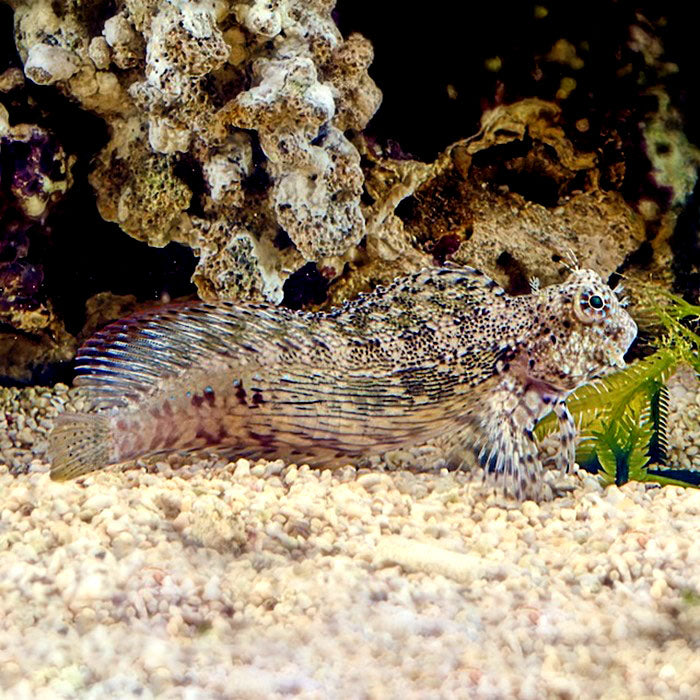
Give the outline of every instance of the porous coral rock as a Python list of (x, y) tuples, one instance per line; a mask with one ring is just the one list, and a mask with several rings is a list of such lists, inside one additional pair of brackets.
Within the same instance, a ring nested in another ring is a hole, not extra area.
[(225, 295), (227, 289), (237, 288), (243, 296), (253, 296), (258, 289), (268, 298), (282, 298), (284, 283), (291, 273), (303, 264), (299, 254), (292, 246), (281, 251), (268, 236), (258, 237), (252, 234), (250, 230), (221, 220), (212, 223), (203, 219), (193, 218), (193, 226), (200, 229), (199, 238), (212, 244), (199, 246), (200, 260), (193, 277), (201, 297), (206, 300), (214, 300)]
[[(360, 204), (363, 178), (359, 155), (342, 131), (363, 128), (378, 106), (382, 95), (366, 73), (373, 56), (369, 42), (354, 34), (344, 41), (331, 16), (334, 3), (327, 0), (271, 0), (233, 3), (222, 0), (183, 3), (165, 0), (119, 0), (110, 18), (93, 11), (88, 22), (85, 8), (76, 0), (38, 0), (30, 4), (15, 3), (17, 44), (28, 76), (49, 82), (107, 120), (112, 138), (99, 156), (90, 179), (97, 193), (100, 213), (132, 236), (158, 246), (174, 240), (190, 245), (201, 258), (194, 277), (203, 296), (233, 297), (263, 293), (272, 301), (281, 301), (284, 280), (308, 261), (343, 255), (365, 236), (365, 225)], [(281, 228), (296, 248), (275, 262), (275, 239)], [(57, 67), (39, 76), (36, 58), (51, 54)]]
[(304, 257), (309, 260), (317, 260), (327, 256), (342, 255), (350, 246), (358, 243), (364, 234), (364, 222), (359, 203), (364, 179), (360, 167), (360, 157), (356, 150), (336, 128), (330, 126), (318, 146), (309, 146), (309, 160), (306, 168), (284, 173), (277, 179), (274, 196), (274, 204), (278, 220)]
[(29, 51), (24, 66), (25, 75), (37, 84), (46, 85), (69, 79), (78, 71), (80, 64), (79, 56), (61, 47), (44, 44), (35, 44)]
[(138, 240), (143, 240), (154, 246), (163, 246), (172, 240), (187, 242), (188, 238), (184, 232), (188, 227), (188, 219), (184, 213), (190, 203), (191, 191), (183, 181), (174, 174), (174, 162), (171, 158), (154, 154), (147, 146), (144, 139), (136, 139), (128, 145), (128, 161), (120, 158), (117, 148), (110, 153), (110, 157), (103, 160), (105, 153), (101, 155), (99, 164), (89, 179), (97, 191), (97, 203), (101, 214), (105, 219), (118, 222), (122, 229)]
[[(21, 87), (24, 83), (24, 75), (21, 69), (15, 68), (7, 68), (0, 76), (0, 92), (8, 92), (16, 88)], [(0, 128), (2, 125), (2, 116), (0, 116)]]
[(145, 77), (149, 84), (157, 91), (166, 105), (188, 95), (191, 77), (199, 78), (222, 66), (228, 58), (228, 47), (213, 15), (213, 3), (203, 2), (177, 4), (161, 3), (150, 24), (148, 40), (146, 44), (146, 62)]
[(112, 56), (108, 42), (101, 36), (99, 37), (93, 37), (90, 42), (88, 49), (88, 54), (97, 69), (104, 71), (108, 69)]
[(265, 39), (270, 39), (278, 35), (282, 29), (284, 7), (285, 3), (266, 0), (253, 0), (252, 4), (239, 3), (234, 7), (238, 21), (252, 34), (259, 36)]
[(224, 146), (215, 150), (202, 168), (212, 201), (218, 204), (242, 208), (245, 198), (241, 183), (253, 172), (253, 150), (250, 138), (244, 133), (236, 133)]
[(360, 208), (363, 178), (358, 153), (338, 128), (329, 125), (336, 111), (331, 87), (319, 82), (315, 64), (310, 57), (293, 55), (279, 60), (259, 59), (255, 62), (253, 75), (256, 85), (238, 96), (224, 110), (227, 120), (235, 127), (257, 129), (261, 147), (269, 161), (269, 172), (273, 178), (272, 199), (278, 220), (298, 249), (307, 260), (317, 260), (326, 256), (341, 255), (352, 245), (357, 244), (364, 234), (364, 221)]
[[(135, 312), (139, 306), (136, 297), (132, 295), (117, 295), (110, 292), (99, 292), (86, 300), (85, 307), (86, 317), (85, 322), (79, 334), (79, 340), (84, 341), (109, 322), (125, 317)], [(146, 305), (141, 304), (141, 310), (145, 310)]]
[(335, 102), (334, 126), (342, 130), (352, 129), (361, 131), (374, 114), (381, 99), (381, 93), (367, 72), (374, 56), (374, 51), (370, 42), (359, 34), (353, 33), (333, 51), (329, 59), (324, 65), (324, 76), (333, 86)]
[(75, 158), (67, 156), (61, 147), (47, 131), (33, 124), (19, 124), (10, 128), (6, 110), (0, 106), (0, 151), (3, 155), (5, 173), (1, 173), (3, 185), (26, 216), (36, 219), (43, 218), (49, 205), (62, 197), (71, 185), (72, 181), (70, 172)]
[[(3, 235), (0, 240), (1, 264), (12, 263), (25, 257), (30, 246), (26, 231), (36, 223), (44, 221), (52, 205), (60, 200), (72, 184), (71, 171), (75, 158), (67, 155), (52, 133), (34, 124), (17, 124), (10, 127), (10, 118), (6, 108), (0, 104), (0, 217), (3, 223)], [(11, 247), (14, 253), (9, 253)]]
[(644, 85), (645, 107), (636, 120), (642, 153), (636, 169), (647, 176), (638, 183), (637, 211), (645, 218), (651, 237), (651, 244), (644, 276), (645, 280), (654, 279), (665, 286), (673, 284), (677, 292), (685, 292), (688, 299), (697, 299), (700, 275), (700, 259), (698, 253), (697, 214), (697, 206), (693, 192), (697, 192), (697, 181), (700, 168), (700, 150), (688, 140), (685, 131), (685, 107), (679, 109), (684, 99), (675, 105), (670, 96), (676, 92), (669, 77), (679, 73), (679, 66), (666, 55), (664, 46), (653, 25), (640, 13), (636, 14), (636, 23), (630, 26), (628, 47), (643, 58), (643, 68), (638, 79), (639, 84)]
[(132, 24), (127, 17), (126, 13), (122, 12), (114, 15), (104, 22), (103, 37), (95, 37), (93, 41), (103, 40), (111, 50), (111, 58), (117, 68), (127, 70), (136, 66), (142, 58), (144, 53), (144, 43), (141, 37), (135, 30)]

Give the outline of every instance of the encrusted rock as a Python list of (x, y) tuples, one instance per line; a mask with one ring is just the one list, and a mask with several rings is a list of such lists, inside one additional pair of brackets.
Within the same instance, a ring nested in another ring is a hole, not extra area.
[(119, 223), (122, 229), (137, 239), (146, 241), (151, 245), (162, 247), (172, 240), (186, 240), (181, 230), (187, 226), (186, 210), (190, 204), (191, 192), (187, 186), (174, 172), (175, 163), (171, 158), (154, 155), (142, 139), (129, 144), (129, 163), (119, 157), (115, 151), (106, 160), (104, 150), (99, 163), (89, 179), (96, 189), (98, 206), (103, 217)]
[(25, 75), (39, 85), (49, 85), (59, 81), (67, 80), (78, 71), (80, 64), (80, 59), (73, 53), (61, 47), (44, 44), (35, 44), (29, 51), (24, 65)]
[(125, 70), (135, 67), (143, 57), (145, 46), (140, 36), (135, 30), (128, 18), (126, 11), (114, 15), (105, 21), (103, 31), (104, 40), (111, 49), (113, 61), (116, 67)]
[[(4, 156), (3, 169), (0, 173), (3, 188), (13, 197), (14, 203), (24, 215), (33, 219), (40, 219), (45, 216), (49, 207), (63, 196), (72, 184), (71, 169), (75, 159), (66, 155), (51, 133), (34, 124), (20, 124), (10, 127), (8, 113), (0, 104), (0, 150)], [(0, 202), (0, 207), (8, 206), (8, 202)]]
[(482, 269), (516, 294), (528, 291), (530, 277), (539, 277), (543, 284), (558, 283), (566, 270), (561, 260), (573, 251), (580, 265), (597, 270), (604, 277), (610, 275), (645, 240), (644, 223), (614, 188), (604, 188), (596, 154), (577, 151), (558, 123), (560, 107), (537, 99), (528, 99), (484, 113), (480, 133), (452, 145), (427, 169), (424, 163), (379, 158), (366, 186), (376, 201), (365, 214), (372, 223), (367, 238), (388, 241), (383, 228), (388, 220), (385, 201), (403, 200), (396, 210), (402, 224), (394, 223), (394, 242), (402, 238), (415, 241), (439, 263), (447, 258)]
[(136, 297), (132, 295), (116, 295), (110, 292), (101, 292), (94, 295), (86, 301), (85, 309), (86, 313), (86, 321), (78, 337), (84, 341), (109, 322), (122, 318), (134, 312), (138, 305)]
[(0, 353), (0, 375), (16, 381), (30, 381), (35, 370), (48, 363), (69, 360), (75, 348), (75, 341), (65, 330), (62, 323), (56, 316), (44, 289), (44, 270), (33, 248), (42, 244), (49, 234), (44, 223), (52, 206), (61, 199), (72, 184), (71, 170), (74, 158), (68, 156), (52, 133), (34, 124), (17, 124), (11, 127), (8, 111), (0, 104), (0, 219), (2, 226), (0, 233)]
[[(228, 289), (237, 288), (243, 296), (254, 296), (260, 289), (266, 298), (281, 299), (283, 295), (283, 285), (290, 275), (288, 271), (303, 266), (303, 259), (292, 245), (281, 245), (267, 235), (260, 237), (250, 235), (248, 229), (222, 219), (212, 222), (193, 216), (193, 227), (199, 240), (206, 240), (206, 244), (199, 247), (200, 260), (193, 277), (201, 297), (206, 300), (213, 300), (224, 297)], [(265, 228), (271, 231), (273, 223), (269, 221)]]

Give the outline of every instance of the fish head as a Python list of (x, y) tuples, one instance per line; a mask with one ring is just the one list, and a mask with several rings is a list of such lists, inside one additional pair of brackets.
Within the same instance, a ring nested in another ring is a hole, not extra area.
[(527, 355), (527, 373), (532, 379), (545, 382), (561, 390), (568, 391), (625, 365), (624, 356), (637, 335), (637, 325), (625, 308), (626, 302), (620, 298), (621, 287), (614, 291), (594, 270), (575, 269), (563, 284), (551, 286), (535, 293), (535, 322), (531, 333), (534, 339)]

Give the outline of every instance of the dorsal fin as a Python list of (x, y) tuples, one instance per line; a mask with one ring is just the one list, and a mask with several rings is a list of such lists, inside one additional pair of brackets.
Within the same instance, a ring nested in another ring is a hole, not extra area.
[(286, 325), (291, 329), (301, 325), (294, 313), (286, 309), (259, 305), (237, 305), (227, 302), (212, 304), (200, 302), (187, 302), (167, 306), (123, 319), (109, 325), (88, 340), (77, 352), (75, 385), (87, 389), (94, 408), (102, 409), (125, 405), (130, 401), (142, 399), (156, 389), (164, 379), (175, 376), (192, 367), (211, 368), (221, 364), (221, 358), (230, 358), (232, 354), (255, 353), (274, 338), (277, 343), (285, 343), (279, 329)]
[(404, 277), (398, 278), (386, 286), (378, 286), (370, 292), (360, 294), (354, 299), (345, 302), (342, 307), (337, 307), (328, 314), (330, 318), (342, 316), (345, 311), (367, 311), (380, 322), (383, 314), (401, 314), (407, 309), (417, 309), (422, 306), (431, 314), (440, 313), (440, 300), (450, 299), (469, 306), (477, 306), (490, 303), (491, 296), (499, 297), (506, 294), (505, 290), (489, 277), (475, 268), (447, 264), (442, 267), (425, 268)]
[[(374, 324), (373, 333), (395, 331), (390, 318), (421, 307), (423, 315), (440, 315), (442, 307), (433, 297), (452, 296), (458, 305), (488, 303), (489, 295), (504, 295), (504, 290), (478, 270), (466, 267), (448, 266), (426, 269), (395, 281), (385, 289), (378, 289), (328, 314), (297, 312), (264, 304), (247, 304), (191, 302), (173, 304), (129, 317), (111, 324), (87, 341), (78, 351), (76, 386), (84, 387), (95, 409), (122, 407), (147, 398), (168, 380), (192, 368), (215, 371), (242, 359), (274, 347), (304, 361), (315, 347), (322, 346), (337, 334), (342, 345), (351, 334), (355, 343), (364, 341), (364, 326), (344, 323), (357, 315), (366, 314), (366, 318)], [(503, 348), (476, 342), (474, 352), (493, 359)]]
[(398, 280), (390, 285), (389, 289), (408, 283), (413, 284), (424, 285), (429, 281), (439, 280), (473, 288), (483, 288), (498, 296), (504, 294), (505, 290), (484, 273), (477, 269), (467, 266), (460, 266), (450, 261), (446, 261), (441, 267), (431, 268), (425, 268), (408, 277)]

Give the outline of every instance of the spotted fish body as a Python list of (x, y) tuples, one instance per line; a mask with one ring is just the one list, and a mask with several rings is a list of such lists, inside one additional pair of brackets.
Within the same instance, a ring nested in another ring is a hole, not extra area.
[(542, 468), (532, 432), (537, 420), (554, 409), (561, 422), (560, 467), (573, 463), (575, 428), (564, 401), (575, 388), (624, 364), (623, 356), (636, 334), (636, 325), (610, 289), (593, 270), (573, 270), (567, 282), (514, 298), (476, 269), (445, 267), (417, 272), (327, 313), (303, 313), (261, 304), (197, 303), (176, 304), (110, 325), (79, 350), (77, 385), (83, 386), (93, 406), (89, 413), (62, 415), (51, 436), (52, 477), (61, 481), (107, 465), (157, 453), (214, 448), (239, 456), (277, 458), (323, 466), (343, 464), (400, 447), (418, 446), (437, 438), (449, 446), (458, 462), (474, 457), (516, 497), (538, 496)]

